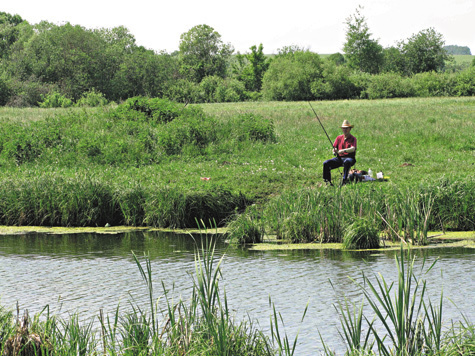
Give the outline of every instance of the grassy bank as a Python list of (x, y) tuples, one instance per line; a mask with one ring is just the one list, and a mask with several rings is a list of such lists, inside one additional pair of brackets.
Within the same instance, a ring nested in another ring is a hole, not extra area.
[[(280, 218), (265, 207), (288, 203), (287, 211), (292, 211), (292, 199), (301, 200), (313, 194), (316, 203), (320, 196), (360, 196), (363, 201), (350, 207), (352, 212), (359, 211), (362, 203), (365, 214), (378, 212), (385, 214), (380, 201), (398, 200), (409, 206), (407, 199), (417, 199), (418, 192), (426, 196), (444, 196), (444, 188), (451, 200), (438, 199), (432, 206), (432, 211), (447, 211), (465, 221), (463, 225), (453, 225), (453, 218), (447, 225), (440, 224), (441, 215), (433, 215), (432, 223), (438, 229), (465, 229), (466, 221), (475, 221), (472, 200), (475, 147), (471, 133), (475, 131), (475, 98), (432, 98), (426, 99), (316, 102), (312, 103), (332, 139), (341, 133), (339, 127), (345, 118), (355, 125), (352, 132), (358, 139), (357, 168), (382, 172), (391, 179), (387, 182), (365, 183), (357, 187), (346, 187), (337, 193), (328, 193), (320, 186), (323, 160), (331, 157), (329, 142), (307, 102), (274, 102), (201, 105), (202, 111), (195, 106), (172, 108), (179, 116), (186, 112), (185, 116), (169, 122), (161, 122), (152, 116), (117, 114), (117, 108), (95, 109), (0, 109), (2, 132), (0, 159), (0, 180), (3, 191), (0, 203), (0, 224), (17, 225), (103, 226), (109, 224), (185, 227), (196, 227), (195, 217), (207, 221), (214, 218), (219, 224), (226, 224), (251, 203), (268, 210), (267, 222)], [(346, 213), (331, 205), (325, 210), (335, 217)], [(338, 171), (333, 171), (334, 180), (338, 180)]]

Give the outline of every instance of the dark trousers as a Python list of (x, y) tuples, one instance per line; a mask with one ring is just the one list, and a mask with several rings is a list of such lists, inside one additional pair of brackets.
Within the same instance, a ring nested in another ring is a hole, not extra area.
[(334, 158), (327, 160), (323, 163), (323, 177), (324, 181), (331, 183), (331, 170), (342, 166), (344, 167), (343, 174), (343, 180), (346, 181), (348, 177), (348, 173), (351, 166), (353, 166), (356, 162), (355, 158), (346, 157), (340, 158), (342, 157), (334, 157)]

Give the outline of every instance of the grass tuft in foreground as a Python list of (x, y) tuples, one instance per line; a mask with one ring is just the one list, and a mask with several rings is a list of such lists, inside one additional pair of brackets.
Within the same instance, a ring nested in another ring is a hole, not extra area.
[[(339, 302), (337, 309), (340, 315), (342, 329), (340, 334), (347, 345), (347, 355), (368, 355), (375, 354), (388, 356), (393, 355), (403, 356), (426, 355), (471, 355), (474, 349), (475, 335), (473, 331), (473, 324), (467, 322), (449, 326), (449, 330), (444, 332), (443, 317), (443, 293), (436, 305), (427, 296), (427, 281), (421, 278), (432, 269), (436, 261), (425, 269), (425, 259), (422, 264), (420, 277), (414, 270), (415, 257), (410, 257), (411, 250), (404, 251), (401, 244), (400, 254), (396, 255), (397, 281), (389, 283), (382, 275), (369, 277), (363, 274), (362, 281), (354, 281), (355, 285), (363, 292), (363, 300), (359, 308), (354, 306), (352, 311), (346, 299), (344, 303)], [(368, 305), (372, 315), (368, 316), (363, 310), (364, 303)], [(326, 355), (335, 355), (326, 345), (325, 350)]]

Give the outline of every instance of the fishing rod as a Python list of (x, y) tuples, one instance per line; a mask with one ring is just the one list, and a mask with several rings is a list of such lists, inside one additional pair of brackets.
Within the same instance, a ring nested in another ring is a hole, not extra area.
[(320, 124), (328, 139), (332, 147), (332, 149), (333, 147), (334, 149), (333, 144), (328, 134), (319, 118), (316, 112), (310, 103), (309, 101), (308, 103), (312, 109), (312, 110), (314, 113)]
[[(321, 126), (327, 137), (332, 147), (333, 150), (334, 148), (333, 144), (328, 134), (323, 125), (316, 112), (310, 103), (309, 101), (308, 103), (312, 109)], [(340, 157), (336, 152), (335, 154), (336, 156), (340, 158)]]
[[(310, 103), (309, 101), (308, 103), (312, 109), (321, 126), (327, 137), (332, 147), (333, 150), (334, 148), (333, 144), (328, 134), (323, 125), (316, 112)], [(341, 162), (342, 160), (338, 153), (334, 153), (334, 155), (340, 159)], [(341, 171), (339, 167), (338, 168), (339, 173), (342, 178), (340, 179), (343, 179), (343, 176)]]

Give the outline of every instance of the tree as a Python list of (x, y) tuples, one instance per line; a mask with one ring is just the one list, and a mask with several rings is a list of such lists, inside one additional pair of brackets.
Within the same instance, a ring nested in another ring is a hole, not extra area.
[(54, 83), (59, 85), (62, 93), (75, 99), (79, 98), (83, 92), (87, 91), (93, 87), (100, 90), (97, 85), (101, 71), (100, 67), (103, 60), (105, 43), (96, 34), (79, 26), (73, 26), (69, 23), (59, 26), (46, 23), (40, 23), (29, 40), (14, 54), (11, 63), (21, 63), (21, 67), (15, 68), (15, 77), (21, 80), (27, 80), (32, 77), (38, 78), (44, 83)]
[(211, 27), (203, 24), (194, 27), (187, 32), (182, 34), (180, 38), (179, 50), (180, 64), (180, 71), (186, 78), (198, 83), (205, 77), (216, 75), (224, 78), (226, 74), (228, 62), (231, 55), (234, 51), (233, 47), (229, 44), (224, 44), (221, 39), (221, 35)]
[[(142, 63), (142, 56), (138, 53), (136, 63), (133, 57), (135, 52), (141, 52), (136, 44), (135, 38), (126, 27), (121, 26), (110, 29), (108, 28), (103, 28), (93, 31), (105, 43), (103, 53), (101, 64), (98, 69), (98, 82), (96, 88), (106, 95), (107, 99), (116, 101), (126, 99), (131, 91), (130, 86), (136, 83), (136, 78), (137, 73), (134, 68)], [(123, 73), (129, 69), (131, 73)], [(129, 82), (130, 77), (134, 78)]]
[(6, 57), (13, 43), (15, 43), (18, 38), (19, 34), (19, 30), (18, 26), (24, 21), (19, 15), (13, 15), (4, 12), (0, 12), (0, 59)]
[(291, 55), (292, 55), (297, 52), (305, 52), (306, 50), (306, 49), (297, 45), (289, 45), (278, 49), (278, 53), (277, 53), (276, 57)]
[(322, 76), (322, 60), (318, 54), (307, 51), (297, 51), (297, 52), (275, 57), (264, 75), (262, 89), (264, 98), (271, 100), (284, 100), (288, 101), (307, 100), (311, 100), (315, 98), (312, 92), (312, 85), (316, 82), (321, 80)]
[(400, 50), (404, 57), (405, 65), (405, 71), (407, 75), (418, 73), (433, 71), (439, 71), (443, 69), (446, 61), (450, 60), (452, 58), (444, 48), (444, 43), (443, 36), (432, 28), (429, 28), (421, 31), (411, 37), (405, 43), (404, 41), (399, 44)]
[(469, 47), (465, 46), (451, 45), (447, 45), (449, 46), (444, 46), (444, 48), (449, 54), (454, 55), (471, 55), (471, 52)]
[(177, 60), (170, 55), (166, 53), (157, 54), (142, 47), (136, 47), (133, 52), (125, 56), (118, 69), (114, 74), (111, 84), (113, 96), (113, 100), (123, 100), (135, 96), (162, 97), (168, 89), (177, 78)]
[(263, 77), (269, 66), (270, 60), (266, 58), (263, 52), (263, 46), (261, 43), (258, 48), (255, 45), (250, 48), (251, 52), (243, 55), (239, 53), (236, 56), (237, 65), (234, 66), (233, 71), (236, 76), (236, 78), (244, 83), (246, 90), (251, 91), (258, 92), (261, 90)]
[(395, 47), (384, 48), (383, 52), (384, 56), (384, 60), (382, 70), (384, 72), (401, 73), (401, 75), (404, 71), (404, 57), (399, 49)]
[(347, 62), (349, 67), (354, 69), (358, 69), (364, 72), (376, 74), (379, 73), (384, 59), (383, 49), (377, 40), (372, 39), (365, 17), (361, 15), (360, 11), (361, 7), (356, 9), (356, 13), (346, 19), (347, 28), (346, 37), (346, 41), (344, 45), (344, 51), (346, 55)]
[(331, 62), (338, 66), (346, 63), (346, 61), (345, 56), (338, 52), (337, 53), (331, 54), (331, 55), (327, 57), (327, 61)]

